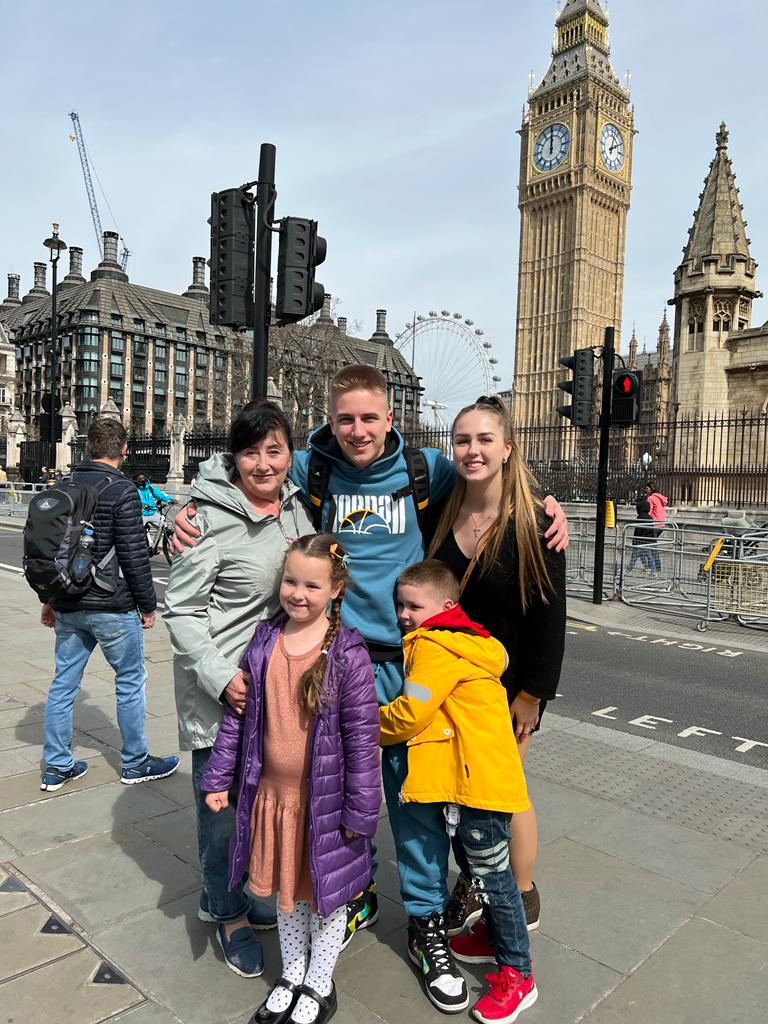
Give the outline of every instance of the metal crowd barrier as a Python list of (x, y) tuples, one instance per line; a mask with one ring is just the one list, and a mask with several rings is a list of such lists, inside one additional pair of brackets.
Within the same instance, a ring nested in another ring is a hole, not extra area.
[(0, 515), (5, 516), (26, 518), (28, 505), (34, 495), (40, 491), (46, 489), (47, 485), (38, 483), (5, 482), (0, 482)]
[[(576, 594), (587, 592), (592, 595), (594, 582), (595, 518), (573, 516), (568, 519), (570, 541), (566, 559), (566, 583), (567, 591)], [(619, 562), (617, 546), (617, 530), (607, 530), (605, 537), (603, 585), (603, 596), (607, 599), (612, 599), (617, 591)]]
[(713, 614), (725, 614), (733, 616), (740, 624), (748, 627), (768, 629), (768, 530), (757, 530), (751, 533), (745, 533), (731, 541), (723, 537), (718, 538), (709, 559), (707, 619)]

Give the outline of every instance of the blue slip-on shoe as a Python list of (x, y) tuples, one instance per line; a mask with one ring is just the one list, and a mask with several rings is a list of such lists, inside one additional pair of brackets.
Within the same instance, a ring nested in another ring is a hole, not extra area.
[(74, 761), (72, 768), (66, 771), (51, 767), (46, 767), (42, 775), (40, 789), (43, 791), (55, 791), (61, 788), (65, 783), (82, 778), (88, 772), (88, 766), (85, 760)]
[(263, 972), (264, 966), (262, 946), (253, 934), (253, 930), (249, 927), (242, 927), (236, 930), (227, 939), (223, 924), (219, 923), (216, 932), (216, 936), (223, 953), (226, 964), (234, 972), (244, 978), (251, 978), (260, 976)]
[[(273, 908), (261, 901), (250, 899), (247, 917), (252, 929), (257, 931), (274, 929), (277, 925), (277, 915)], [(197, 916), (199, 920), (208, 923), (218, 923), (218, 919), (210, 911), (209, 900), (207, 892), (204, 888), (201, 892)]]
[(130, 769), (123, 769), (121, 775), (121, 782), (128, 785), (137, 784), (164, 778), (169, 776), (177, 770), (180, 760), (178, 756), (154, 757), (150, 755), (143, 763), (136, 768)]

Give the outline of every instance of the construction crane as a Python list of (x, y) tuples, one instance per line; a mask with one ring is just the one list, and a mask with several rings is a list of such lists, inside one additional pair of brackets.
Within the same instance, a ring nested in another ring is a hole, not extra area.
[[(91, 174), (91, 170), (78, 113), (73, 111), (69, 115), (72, 121), (75, 134), (69, 138), (77, 143), (81, 166), (99, 251), (103, 260), (103, 230)], [(122, 269), (126, 270), (130, 253), (123, 242), (119, 261)], [(110, 213), (109, 203), (105, 196)]]

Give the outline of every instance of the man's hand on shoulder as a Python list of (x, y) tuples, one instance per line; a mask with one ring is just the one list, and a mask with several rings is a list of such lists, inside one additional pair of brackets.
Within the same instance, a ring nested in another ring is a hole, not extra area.
[(174, 532), (172, 544), (174, 553), (182, 553), (186, 548), (194, 547), (201, 535), (200, 530), (194, 525), (193, 520), (197, 513), (197, 508), (193, 498), (186, 506), (180, 509), (175, 518), (173, 526)]
[(548, 548), (560, 553), (569, 547), (568, 521), (564, 511), (558, 501), (551, 495), (547, 495), (544, 500), (544, 509), (547, 516), (553, 520), (552, 524), (544, 534)]

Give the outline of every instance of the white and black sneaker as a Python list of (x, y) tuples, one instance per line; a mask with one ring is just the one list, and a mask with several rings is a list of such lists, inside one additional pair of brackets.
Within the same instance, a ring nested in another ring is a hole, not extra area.
[(450, 1014), (462, 1012), (468, 1006), (469, 1000), (467, 985), (455, 961), (450, 949), (444, 920), (442, 914), (434, 913), (429, 917), (410, 917), (408, 932), (408, 954), (410, 959), (422, 972), (427, 996), (439, 1011)]

